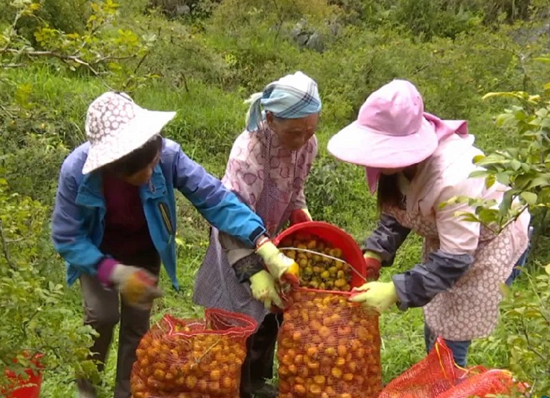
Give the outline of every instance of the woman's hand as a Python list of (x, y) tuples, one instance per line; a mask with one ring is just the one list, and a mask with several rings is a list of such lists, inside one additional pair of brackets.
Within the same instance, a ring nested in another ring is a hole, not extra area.
[(270, 274), (277, 280), (288, 283), (294, 286), (299, 286), (299, 266), (295, 261), (285, 255), (265, 236), (259, 243), (256, 252), (259, 256), (261, 256)]
[(283, 304), (275, 286), (275, 281), (272, 275), (263, 269), (249, 278), (252, 295), (255, 299), (261, 301), (264, 305), (266, 309), (271, 310), (273, 304), (274, 305), (283, 309)]
[(349, 301), (354, 302), (361, 303), (367, 311), (373, 311), (380, 314), (397, 303), (398, 299), (397, 293), (393, 282), (369, 282), (359, 287), (352, 290), (353, 294), (350, 296)]
[(157, 286), (157, 278), (143, 268), (112, 262), (103, 262), (98, 272), (101, 281), (110, 283), (118, 290), (125, 301), (132, 306), (143, 309), (150, 309), (155, 298), (162, 297), (162, 292)]
[(300, 223), (312, 221), (312, 217), (307, 208), (302, 208), (304, 209), (300, 209), (292, 211), (289, 220), (291, 225), (299, 224)]
[(376, 253), (369, 251), (364, 252), (364, 257), (367, 267), (366, 266), (367, 276), (367, 280), (376, 280), (379, 278), (379, 274), (381, 267), (381, 260), (380, 256)]

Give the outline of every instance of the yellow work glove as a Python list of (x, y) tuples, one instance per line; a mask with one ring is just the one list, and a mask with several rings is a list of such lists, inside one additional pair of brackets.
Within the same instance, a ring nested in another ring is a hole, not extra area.
[(115, 286), (129, 305), (142, 309), (150, 309), (154, 299), (162, 297), (162, 292), (157, 286), (157, 278), (152, 275), (147, 271), (141, 268), (120, 264), (116, 264), (112, 269), (109, 279)]
[(273, 276), (263, 269), (249, 278), (252, 295), (255, 299), (261, 301), (264, 305), (266, 309), (270, 310), (273, 304), (280, 308), (283, 308), (283, 304), (275, 287), (275, 282)]
[(261, 256), (270, 274), (277, 280), (283, 282), (287, 282), (295, 286), (299, 285), (299, 267), (296, 262), (282, 253), (269, 239), (265, 238), (259, 245), (256, 251), (259, 256)]
[(365, 309), (380, 314), (392, 306), (396, 304), (398, 300), (398, 296), (393, 282), (369, 282), (359, 287), (352, 290), (355, 294), (352, 294), (349, 300), (353, 302), (361, 303)]

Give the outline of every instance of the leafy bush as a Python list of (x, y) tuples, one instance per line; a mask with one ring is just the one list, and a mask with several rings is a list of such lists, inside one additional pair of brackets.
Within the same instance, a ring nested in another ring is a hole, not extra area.
[(533, 387), (532, 396), (543, 396), (550, 391), (549, 365), (550, 361), (550, 344), (547, 337), (550, 332), (550, 265), (547, 265), (542, 273), (536, 272), (527, 273), (528, 287), (520, 291), (509, 292), (507, 298), (502, 305), (504, 326), (508, 334), (505, 344), (510, 353), (509, 365), (510, 369), (518, 379), (528, 381)]
[[(488, 187), (497, 182), (511, 186), (498, 207), (495, 201), (464, 197), (453, 198), (450, 202), (460, 202), (467, 203), (474, 208), (473, 212), (462, 213), (464, 219), (481, 223), (499, 231), (517, 218), (522, 211), (528, 209), (537, 216), (533, 223), (539, 234), (546, 231), (545, 215), (550, 204), (550, 174), (548, 158), (550, 154), (550, 83), (547, 83), (541, 94), (532, 95), (524, 91), (489, 93), (484, 98), (499, 97), (510, 97), (517, 101), (496, 118), (496, 123), (510, 134), (517, 135), (520, 140), (518, 146), (501, 148), (484, 156), (479, 156), (474, 160), (482, 169), (472, 173), (472, 177), (485, 177)], [(548, 367), (550, 347), (547, 336), (550, 331), (550, 265), (546, 265), (545, 272), (539, 275), (539, 269), (525, 272), (528, 283), (526, 288), (509, 295), (503, 306), (504, 312), (504, 326), (507, 332), (506, 342), (510, 352), (509, 365), (518, 377), (531, 383), (535, 394), (546, 394), (550, 388), (549, 371)], [(544, 58), (540, 60), (550, 63), (550, 59)]]
[[(0, 308), (2, 308), (2, 322), (0, 326), (0, 337), (2, 341), (0, 348), (0, 369), (8, 369), (19, 375), (27, 368), (35, 369), (34, 364), (29, 360), (37, 354), (44, 354), (41, 362), (46, 372), (54, 371), (69, 380), (75, 373), (93, 375), (93, 364), (86, 359), (91, 345), (91, 329), (74, 321), (75, 315), (73, 310), (63, 305), (65, 290), (63, 286), (51, 281), (44, 272), (52, 265), (52, 250), (46, 250), (40, 241), (47, 212), (45, 207), (27, 197), (20, 196), (10, 191), (6, 179), (0, 179), (0, 242), (2, 253), (0, 260)], [(0, 387), (8, 384), (3, 370), (0, 374)], [(24, 352), (31, 354), (27, 359)], [(12, 363), (15, 358), (18, 362)]]
[[(33, 2), (36, 9), (34, 13), (25, 15), (20, 18), (16, 26), (18, 33), (30, 41), (34, 41), (34, 32), (40, 26), (47, 25), (55, 29), (63, 31), (67, 33), (83, 33), (86, 27), (86, 22), (92, 12), (91, 1), (87, 0), (66, 0), (62, 1), (54, 0), (37, 0)], [(6, 22), (12, 22), (15, 18), (18, 11), (25, 2), (24, 0), (0, 0), (0, 7), (3, 11), (0, 15), (0, 20)]]
[[(476, 198), (456, 197), (453, 201), (469, 202), (475, 209), (475, 213), (467, 213), (463, 217), (488, 225), (493, 225), (499, 230), (503, 228), (518, 217), (523, 210), (528, 208), (535, 212), (541, 208), (544, 216), (550, 204), (550, 172), (548, 160), (550, 153), (550, 82), (544, 86), (543, 94), (531, 95), (524, 91), (489, 93), (484, 98), (499, 97), (511, 97), (519, 101), (519, 105), (513, 105), (496, 118), (496, 124), (519, 136), (520, 142), (518, 147), (501, 148), (485, 156), (479, 156), (474, 161), (483, 169), (475, 172), (471, 176), (486, 177), (488, 187), (498, 182), (512, 187), (505, 194), (502, 203), (497, 207), (495, 202), (482, 200)], [(550, 63), (550, 59), (542, 59), (542, 61)]]

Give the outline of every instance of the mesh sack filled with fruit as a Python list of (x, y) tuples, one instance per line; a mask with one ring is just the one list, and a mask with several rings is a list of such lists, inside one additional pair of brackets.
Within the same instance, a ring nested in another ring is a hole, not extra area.
[(279, 386), (279, 398), (309, 397), (336, 398), (377, 397), (382, 388), (380, 356), (380, 338), (378, 316), (369, 315), (359, 306), (348, 301), (351, 288), (365, 282), (365, 270), (361, 251), (352, 238), (336, 227), (325, 223), (314, 222), (296, 228), (277, 240), (280, 250), (297, 262), (300, 268), (300, 288), (295, 289), (286, 295), (287, 308), (284, 313), (284, 321), (278, 336)]
[(238, 398), (241, 367), (246, 355), (246, 339), (253, 333), (257, 326), (256, 322), (250, 317), (215, 309), (206, 309), (205, 320), (180, 320), (167, 315), (144, 336), (139, 345), (136, 352), (137, 359), (133, 368), (131, 386), (133, 398)]
[(298, 288), (289, 294), (288, 300), (291, 304), (284, 313), (284, 322), (278, 335), (279, 387), (280, 398), (309, 397), (338, 398), (372, 398), (377, 397), (382, 388), (380, 355), (380, 340), (378, 316), (368, 316), (360, 306), (348, 301), (349, 294), (344, 292), (335, 292)]

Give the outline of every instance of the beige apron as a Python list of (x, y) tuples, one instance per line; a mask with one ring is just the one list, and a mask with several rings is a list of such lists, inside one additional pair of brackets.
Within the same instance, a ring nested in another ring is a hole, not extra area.
[[(527, 226), (528, 214), (524, 215), (496, 236), (489, 230), (482, 226), (477, 250), (474, 255), (474, 262), (470, 268), (449, 291), (440, 293), (423, 308), (426, 324), (433, 333), (451, 341), (461, 341), (484, 337), (492, 333), (498, 321), (499, 306), (502, 296), (500, 288), (512, 271), (514, 266), (528, 245)], [(385, 211), (396, 219), (399, 223), (425, 238), (423, 246), (423, 261), (427, 260), (428, 254), (439, 250), (439, 240), (435, 219), (423, 216), (420, 212), (411, 212), (396, 208), (390, 208)]]

